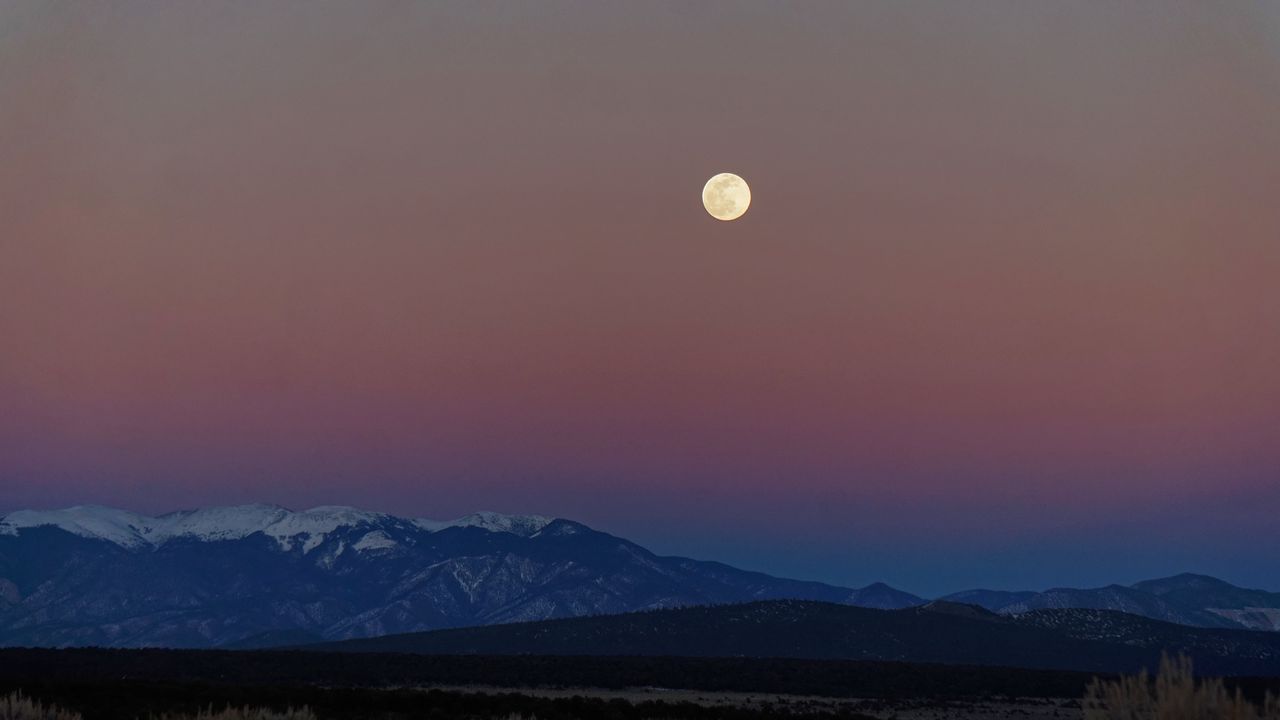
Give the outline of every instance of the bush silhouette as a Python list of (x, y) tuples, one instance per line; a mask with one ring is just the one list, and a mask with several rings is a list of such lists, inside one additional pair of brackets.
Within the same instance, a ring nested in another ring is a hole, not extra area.
[(1244, 698), (1238, 687), (1234, 692), (1229, 692), (1220, 678), (1195, 680), (1191, 660), (1183, 655), (1175, 659), (1164, 656), (1158, 674), (1153, 680), (1145, 671), (1137, 676), (1127, 676), (1111, 682), (1095, 679), (1087, 688), (1083, 702), (1085, 720), (1280, 720), (1280, 699), (1268, 693), (1260, 706)]

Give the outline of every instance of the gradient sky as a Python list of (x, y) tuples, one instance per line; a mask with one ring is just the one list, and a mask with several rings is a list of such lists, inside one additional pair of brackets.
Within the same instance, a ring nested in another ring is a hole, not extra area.
[[(98, 502), (148, 512), (226, 503), (347, 504), (405, 515), (451, 517), (478, 509), (563, 515), (672, 553), (856, 586), (880, 579), (916, 593), (1127, 582), (1187, 570), (1280, 591), (1280, 4), (1269, 2), (602, 2), (17, 2), (0, 3), (0, 511)], [(754, 203), (742, 221), (717, 223), (699, 205), (701, 184), (721, 170), (749, 180)]]

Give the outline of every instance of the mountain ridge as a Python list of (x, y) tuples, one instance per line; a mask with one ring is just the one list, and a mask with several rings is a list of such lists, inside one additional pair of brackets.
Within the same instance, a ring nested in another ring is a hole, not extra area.
[[(259, 642), (253, 638), (314, 637), (331, 640), (519, 621), (770, 599), (818, 600), (886, 610), (922, 605), (930, 601), (881, 583), (855, 588), (771, 576), (717, 562), (657, 555), (632, 542), (563, 518), (479, 512), (453, 520), (410, 519), (344, 506), (324, 506), (296, 512), (276, 505), (259, 504), (182, 510), (153, 517), (112, 508), (84, 506), (48, 511), (19, 510), (0, 517), (0, 644), (210, 647)], [(935, 611), (956, 603), (1014, 617), (1051, 609), (1119, 611), (1181, 625), (1226, 629), (1280, 630), (1280, 594), (1240, 588), (1210, 576), (1188, 574), (1092, 589), (1055, 588), (1041, 592), (969, 590), (930, 602)]]
[(0, 534), (16, 535), (23, 529), (39, 527), (56, 527), (87, 538), (105, 540), (125, 547), (158, 546), (176, 538), (191, 537), (203, 540), (241, 539), (260, 531), (279, 540), (303, 535), (323, 535), (345, 525), (374, 524), (391, 520), (411, 523), (432, 533), (452, 527), (473, 527), (516, 534), (531, 534), (545, 527), (555, 519), (537, 515), (511, 515), (482, 511), (447, 521), (422, 518), (406, 518), (345, 506), (321, 506), (301, 511), (294, 511), (279, 505), (263, 504), (248, 504), (182, 510), (151, 516), (103, 506), (83, 505), (48, 511), (19, 510), (0, 517)]
[(1226, 674), (1280, 675), (1280, 634), (1256, 631), (1193, 628), (1112, 611), (1078, 610), (1040, 610), (1021, 616), (998, 615), (980, 607), (942, 601), (896, 610), (880, 610), (813, 601), (777, 600), (731, 605), (674, 608), (607, 616), (583, 617), (454, 629), (298, 646), (292, 649), (312, 652), (399, 653), (434, 655), (499, 655), (736, 657), (915, 662), (1128, 673), (1157, 666), (1162, 653), (1188, 654), (1202, 671)]
[(1045, 609), (1092, 609), (1120, 611), (1183, 625), (1210, 628), (1280, 631), (1280, 593), (1238, 587), (1214, 577), (1195, 573), (1182, 573), (1168, 577), (1141, 581), (1128, 586), (1116, 584), (1084, 589), (1061, 587), (1040, 591), (1005, 591), (973, 590), (950, 594), (940, 599), (977, 604), (999, 614), (1019, 615)]

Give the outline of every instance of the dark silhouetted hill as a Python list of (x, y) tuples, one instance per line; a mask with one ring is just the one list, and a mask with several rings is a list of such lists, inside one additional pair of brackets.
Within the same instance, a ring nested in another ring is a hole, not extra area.
[(1003, 616), (975, 606), (943, 602), (899, 610), (881, 610), (810, 601), (772, 601), (726, 606), (699, 607), (407, 634), (309, 646), (307, 650), (436, 654), (742, 657), (771, 657), (987, 665), (1111, 672), (1130, 672), (1156, 666), (1162, 653), (1188, 653), (1204, 673), (1280, 675), (1280, 633), (1191, 628), (1115, 612), (1041, 610), (1023, 617)]

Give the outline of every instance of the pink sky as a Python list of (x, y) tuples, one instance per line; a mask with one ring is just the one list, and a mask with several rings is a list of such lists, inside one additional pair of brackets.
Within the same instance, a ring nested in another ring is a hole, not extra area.
[[(51, 3), (22, 0), (0, 9), (0, 510), (94, 502), (154, 511), (221, 502), (338, 503), (441, 518), (482, 508), (570, 516), (656, 548), (848, 584), (883, 579), (922, 593), (965, 586), (1124, 581), (1187, 569), (1280, 589), (1274, 551), (1259, 548), (1280, 513), (1280, 15), (1269, 3), (1172, 2), (1149, 6), (1000, 3), (359, 3)], [(703, 213), (697, 194), (708, 176), (727, 169), (751, 182), (754, 204), (743, 220), (720, 224)]]

